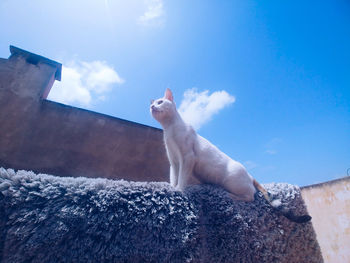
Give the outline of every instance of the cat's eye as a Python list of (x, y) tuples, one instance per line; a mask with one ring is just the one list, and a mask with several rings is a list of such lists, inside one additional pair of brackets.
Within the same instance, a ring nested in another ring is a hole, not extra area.
[(156, 103), (159, 105), (163, 103), (163, 100), (160, 100)]

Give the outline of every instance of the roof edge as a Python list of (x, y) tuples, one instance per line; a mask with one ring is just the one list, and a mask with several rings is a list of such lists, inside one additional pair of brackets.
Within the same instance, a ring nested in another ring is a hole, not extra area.
[(56, 80), (60, 81), (61, 80), (62, 70), (62, 64), (44, 57), (27, 51), (14, 46), (10, 45), (10, 51), (11, 55), (10, 57), (15, 55), (19, 55), (26, 58), (27, 62), (34, 64), (36, 64), (40, 62), (43, 63), (47, 64), (55, 68), (56, 68), (55, 79)]
[(305, 186), (300, 187), (300, 189), (304, 189), (318, 187), (325, 185), (329, 185), (343, 181), (345, 181), (350, 180), (350, 176), (344, 176), (346, 177), (339, 178), (332, 180), (324, 182), (313, 184)]

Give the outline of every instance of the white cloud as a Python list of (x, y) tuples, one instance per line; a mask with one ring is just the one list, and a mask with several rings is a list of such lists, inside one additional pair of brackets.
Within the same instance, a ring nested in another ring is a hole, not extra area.
[(146, 5), (146, 10), (143, 15), (139, 17), (139, 22), (141, 25), (148, 26), (162, 26), (164, 23), (164, 16), (165, 12), (164, 11), (163, 0), (144, 0), (144, 1)]
[(70, 62), (65, 66), (62, 67), (62, 78), (61, 82), (56, 81), (53, 86), (49, 95), (48, 99), (66, 104), (75, 104), (81, 106), (90, 106), (94, 101), (103, 100), (105, 99), (105, 95), (117, 84), (122, 84), (124, 81), (113, 68), (104, 61), (85, 62), (76, 60)]
[(265, 149), (266, 147), (265, 153), (269, 154), (270, 155), (276, 155), (278, 152), (278, 150), (276, 149), (280, 148), (281, 142), (282, 144), (282, 139), (277, 137), (272, 139), (267, 143), (266, 142)]
[(267, 149), (265, 152), (271, 155), (273, 155), (277, 154), (277, 150), (271, 149)]
[(210, 121), (213, 115), (216, 114), (225, 107), (235, 102), (235, 98), (223, 90), (214, 92), (209, 95), (208, 89), (202, 92), (198, 92), (196, 88), (192, 88), (185, 91), (183, 99), (178, 110), (184, 120), (198, 130), (201, 126)]

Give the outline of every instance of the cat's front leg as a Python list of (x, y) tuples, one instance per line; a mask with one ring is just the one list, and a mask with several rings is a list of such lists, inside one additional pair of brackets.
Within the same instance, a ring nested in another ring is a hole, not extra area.
[(175, 170), (175, 168), (172, 164), (170, 167), (170, 185), (174, 187), (176, 187), (178, 183), (178, 175)]
[(177, 188), (181, 191), (183, 191), (188, 184), (191, 177), (192, 176), (195, 163), (195, 161), (192, 155), (188, 155), (190, 156), (184, 156), (184, 157), (181, 164), (180, 165), (178, 180)]

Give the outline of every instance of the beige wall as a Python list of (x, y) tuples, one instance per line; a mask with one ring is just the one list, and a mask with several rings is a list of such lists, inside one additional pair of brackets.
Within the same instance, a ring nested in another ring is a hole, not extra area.
[(302, 196), (307, 206), (309, 212), (313, 218), (312, 221), (322, 253), (325, 262), (339, 263), (346, 262), (350, 262), (350, 176), (340, 179), (320, 184), (308, 186), (301, 189)]

